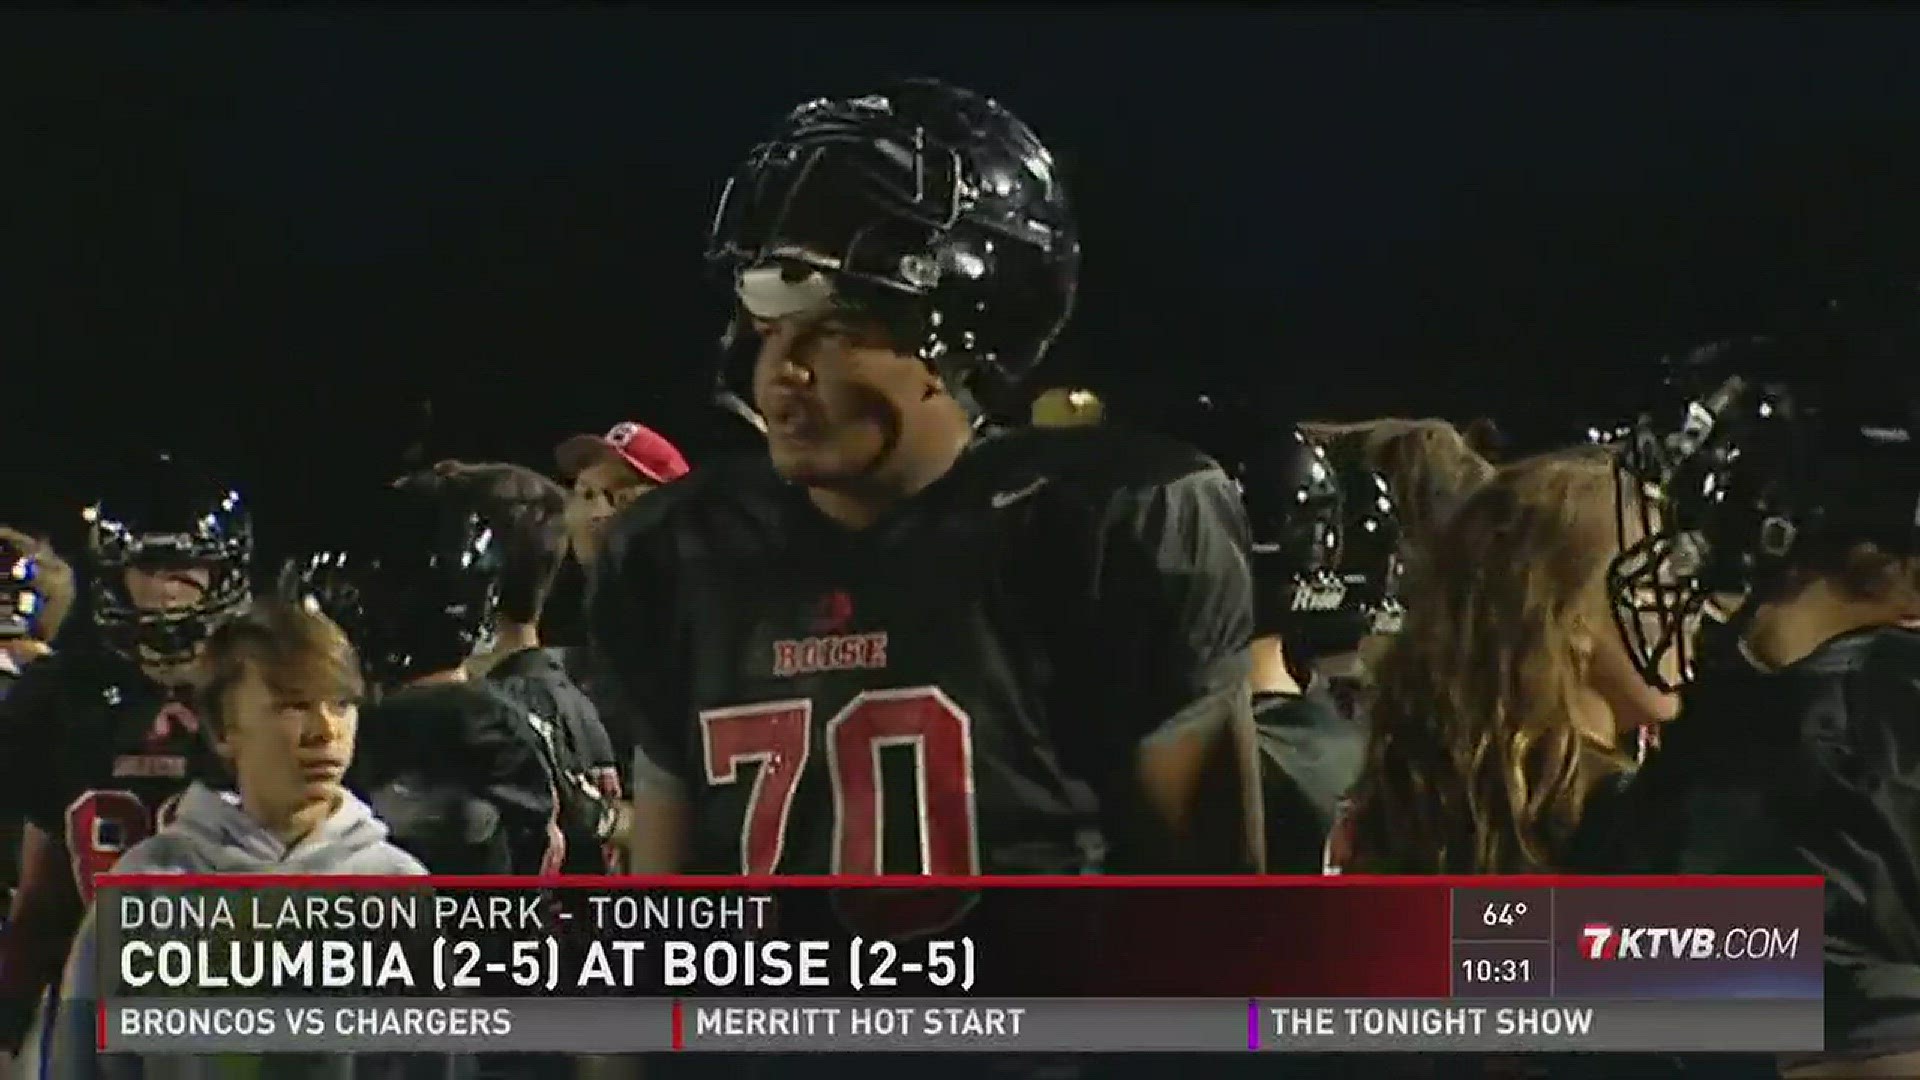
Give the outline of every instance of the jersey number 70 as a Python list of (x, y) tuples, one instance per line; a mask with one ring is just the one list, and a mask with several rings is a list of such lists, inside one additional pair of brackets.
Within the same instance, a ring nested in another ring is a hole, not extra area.
[[(970, 717), (938, 687), (862, 691), (826, 723), (823, 739), (834, 810), (833, 874), (874, 875), (885, 873), (881, 751), (889, 747), (910, 747), (914, 754), (920, 866), (897, 872), (959, 876), (979, 873)], [(742, 828), (740, 873), (765, 876), (777, 872), (794, 798), (812, 750), (812, 702), (797, 699), (703, 711), (699, 714), (706, 779), (711, 786), (739, 783), (741, 763), (757, 763)]]

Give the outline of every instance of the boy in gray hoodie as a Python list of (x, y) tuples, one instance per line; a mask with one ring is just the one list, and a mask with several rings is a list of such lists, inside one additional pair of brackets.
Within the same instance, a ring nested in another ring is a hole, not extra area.
[[(185, 793), (170, 824), (122, 856), (117, 872), (424, 875), (420, 862), (387, 841), (388, 829), (341, 783), (353, 756), (362, 683), (358, 658), (341, 629), (316, 609), (288, 601), (262, 601), (215, 632), (205, 648), (210, 677), (202, 714), (216, 749), (235, 780), (233, 791), (196, 781)], [(256, 1075), (264, 1063), (237, 1055), (98, 1055), (95, 1050), (97, 979), (95, 911), (89, 911), (70, 956), (43, 1075), (60, 1080), (209, 1080)], [(367, 1080), (403, 1077), (441, 1079), (466, 1074), (468, 1062), (439, 1055), (277, 1054), (271, 1068), (277, 1080)]]

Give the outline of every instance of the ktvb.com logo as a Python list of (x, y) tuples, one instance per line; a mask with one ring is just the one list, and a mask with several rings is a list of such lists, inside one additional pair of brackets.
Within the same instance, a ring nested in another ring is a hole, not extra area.
[(1800, 931), (1797, 927), (1786, 931), (1776, 927), (1732, 928), (1722, 933), (1711, 927), (1618, 927), (1604, 923), (1586, 923), (1581, 930), (1581, 956), (1590, 961), (1666, 960), (1768, 960), (1791, 959), (1798, 955)]

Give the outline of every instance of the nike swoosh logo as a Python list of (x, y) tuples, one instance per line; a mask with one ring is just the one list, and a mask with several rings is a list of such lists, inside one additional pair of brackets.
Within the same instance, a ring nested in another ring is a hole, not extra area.
[(1049, 483), (1049, 477), (1040, 477), (1021, 489), (995, 493), (991, 498), (990, 503), (993, 509), (1003, 509), (1035, 494)]

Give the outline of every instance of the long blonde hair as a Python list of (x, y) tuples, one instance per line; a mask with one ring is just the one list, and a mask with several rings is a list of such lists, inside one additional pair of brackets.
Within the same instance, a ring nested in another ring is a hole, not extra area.
[(1429, 557), (1409, 585), (1407, 622), (1379, 662), (1365, 767), (1354, 795), (1353, 871), (1394, 873), (1515, 873), (1554, 869), (1579, 821), (1589, 794), (1627, 766), (1603, 724), (1584, 721), (1579, 703), (1584, 678), (1576, 658), (1576, 634), (1613, 632), (1599, 606), (1605, 567), (1617, 548), (1610, 458), (1604, 449), (1584, 448), (1514, 462), (1466, 498), (1429, 541)]

